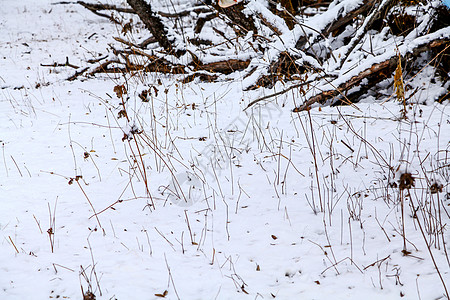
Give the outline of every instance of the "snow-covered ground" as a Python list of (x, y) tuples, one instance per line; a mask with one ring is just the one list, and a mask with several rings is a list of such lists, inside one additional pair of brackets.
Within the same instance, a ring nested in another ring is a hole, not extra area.
[[(107, 55), (107, 46), (118, 31), (115, 25), (76, 4), (45, 0), (2, 0), (0, 11), (0, 299), (80, 299), (88, 290), (101, 299), (247, 299), (445, 299), (444, 282), (450, 286), (449, 240), (450, 114), (449, 102), (408, 107), (408, 119), (401, 119), (401, 106), (393, 100), (378, 102), (368, 99), (354, 107), (313, 108), (310, 112), (294, 113), (296, 92), (288, 93), (262, 105), (243, 111), (249, 102), (271, 91), (243, 92), (238, 73), (233, 81), (182, 84), (174, 78), (154, 75), (128, 82), (127, 112), (132, 122), (117, 117), (122, 103), (113, 88), (124, 83), (119, 77), (104, 75), (86, 80), (66, 81), (75, 72), (74, 68), (41, 66), (55, 63), (85, 66), (87, 60)], [(433, 74), (426, 69), (415, 79), (423, 83), (423, 88), (416, 96), (420, 104), (436, 95), (428, 80)], [(149, 102), (142, 102), (138, 96), (143, 82), (153, 91)], [(130, 124), (144, 131), (128, 142), (123, 136), (133, 129)], [(412, 175), (414, 186), (408, 186), (406, 173)], [(143, 178), (148, 178), (148, 194)]]

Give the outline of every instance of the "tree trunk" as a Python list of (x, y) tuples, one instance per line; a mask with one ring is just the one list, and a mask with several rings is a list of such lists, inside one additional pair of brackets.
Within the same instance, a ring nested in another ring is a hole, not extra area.
[(162, 47), (167, 51), (171, 52), (173, 50), (172, 43), (168, 40), (167, 36), (167, 32), (160, 18), (154, 14), (151, 8), (151, 5), (144, 0), (127, 0), (127, 2), (133, 9), (137, 13), (139, 17), (145, 25), (148, 30), (150, 31), (161, 47)]

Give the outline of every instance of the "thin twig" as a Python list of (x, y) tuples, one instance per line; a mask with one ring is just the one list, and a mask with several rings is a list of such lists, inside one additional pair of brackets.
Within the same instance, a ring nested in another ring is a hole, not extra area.
[(85, 197), (86, 198), (94, 213), (94, 215), (98, 223), (99, 227), (103, 229), (103, 227), (102, 227), (97, 214), (93, 205), (89, 198), (82, 187), (79, 182), (79, 180), (75, 180), (80, 188)]
[(15, 249), (18, 254), (19, 252), (12, 239), (10, 236), (8, 236), (10, 241)]

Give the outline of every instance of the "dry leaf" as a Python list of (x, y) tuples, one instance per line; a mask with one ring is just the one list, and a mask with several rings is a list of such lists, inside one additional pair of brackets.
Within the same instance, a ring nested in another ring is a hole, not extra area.
[(156, 294), (154, 295), (158, 297), (165, 298), (167, 296), (168, 292), (166, 289), (162, 294)]

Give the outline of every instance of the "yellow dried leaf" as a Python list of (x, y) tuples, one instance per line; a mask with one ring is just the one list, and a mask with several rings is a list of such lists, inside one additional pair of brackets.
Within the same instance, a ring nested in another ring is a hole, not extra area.
[(402, 72), (401, 60), (401, 56), (399, 55), (397, 66), (394, 77), (394, 87), (396, 90), (396, 95), (398, 100), (403, 102), (404, 100), (404, 86)]
[(166, 289), (162, 294), (156, 294), (154, 295), (158, 297), (165, 298), (167, 296), (168, 292)]

